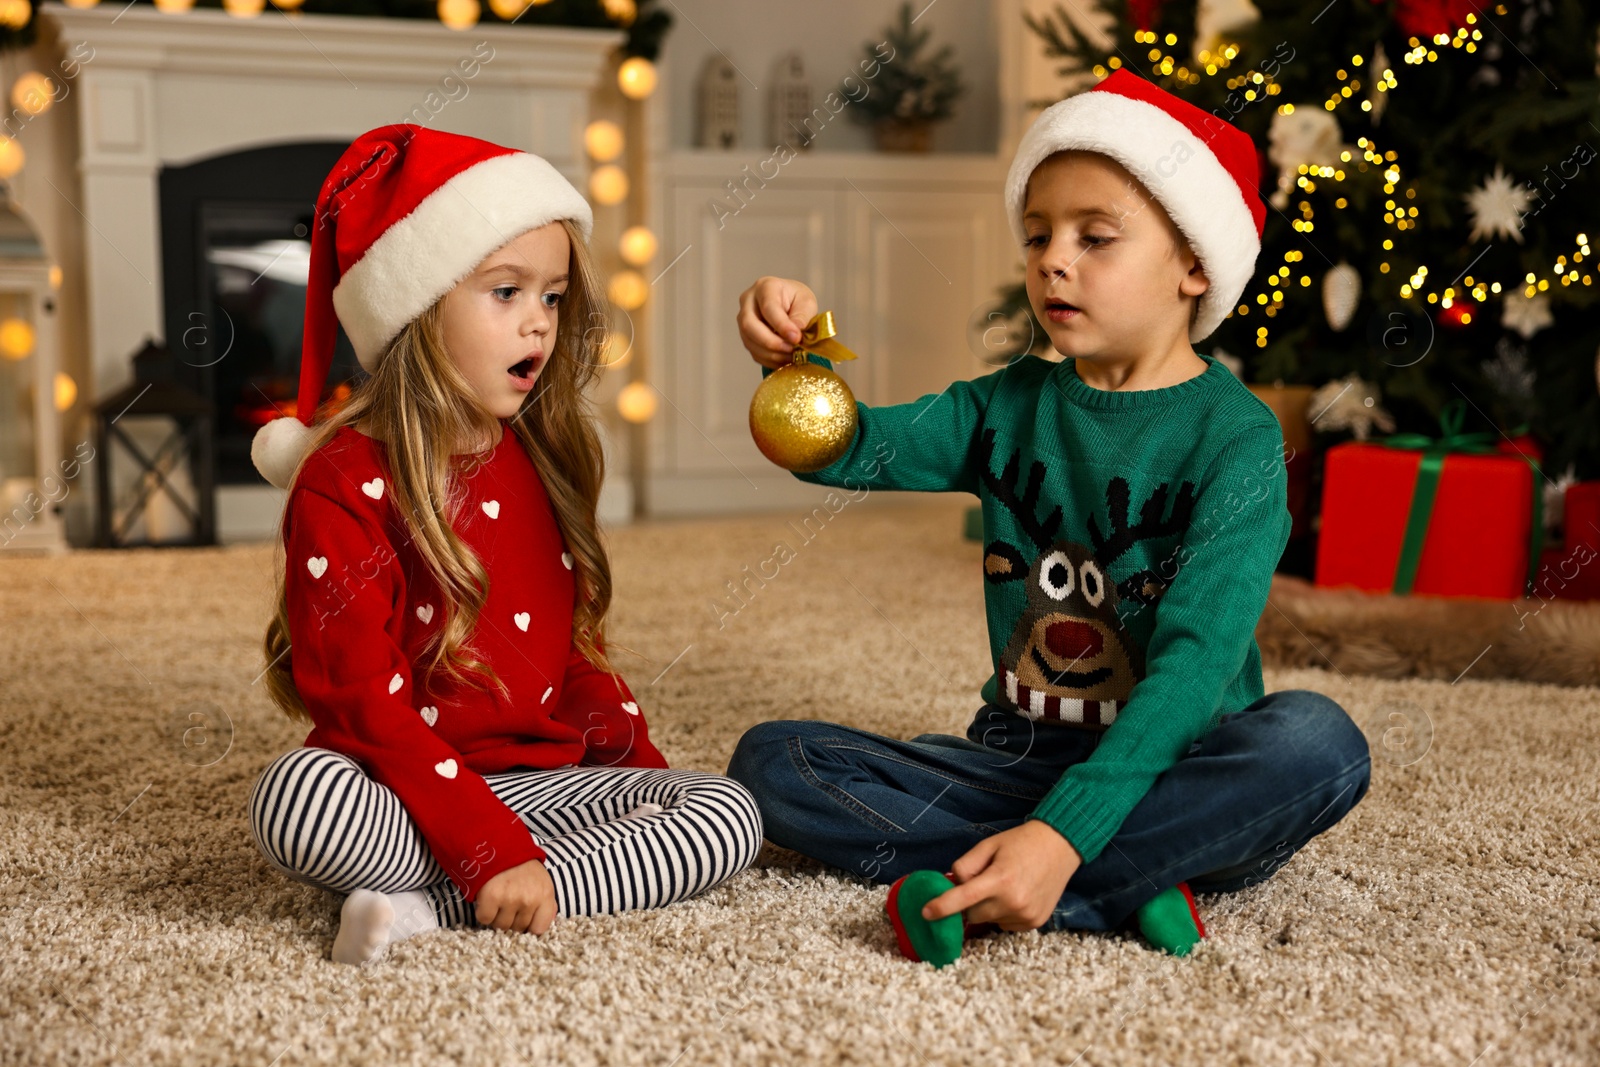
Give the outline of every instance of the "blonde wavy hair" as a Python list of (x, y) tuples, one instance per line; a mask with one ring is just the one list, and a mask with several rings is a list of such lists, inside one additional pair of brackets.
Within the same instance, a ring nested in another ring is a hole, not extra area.
[[(437, 673), (479, 688), (494, 687), (509, 700), (512, 694), (488, 663), (477, 658), (467, 645), (487, 597), (489, 575), (475, 553), (455, 532), (448, 519), (461, 499), (456, 473), (468, 473), (488, 459), (489, 451), (453, 458), (452, 442), (486, 439), (499, 442), (499, 421), (479, 400), (443, 345), (442, 297), (397, 334), (371, 376), (360, 383), (337, 411), (320, 410), (307, 456), (330, 440), (339, 427), (364, 422), (387, 447), (386, 486), (396, 512), (405, 518), (411, 540), (444, 594), (444, 621), (425, 645), (422, 686)], [(570, 241), (569, 278), (554, 344), (535, 388), (509, 424), (537, 469), (573, 559), (577, 591), (571, 630), (574, 644), (597, 669), (616, 675), (605, 650), (605, 620), (612, 594), (611, 568), (595, 514), (605, 466), (594, 412), (586, 391), (599, 374), (607, 321), (601, 279), (580, 233), (570, 221), (560, 220)], [(294, 684), (285, 581), (285, 551), (279, 537), (275, 609), (265, 635), (266, 681), (270, 698), (292, 721), (314, 723)]]

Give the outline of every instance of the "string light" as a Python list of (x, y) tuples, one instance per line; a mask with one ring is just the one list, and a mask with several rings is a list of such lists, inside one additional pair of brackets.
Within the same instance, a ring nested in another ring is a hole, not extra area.
[(647, 59), (635, 56), (626, 60), (618, 67), (617, 78), (620, 91), (630, 99), (641, 100), (649, 96), (655, 89), (657, 82), (657, 73), (653, 64)]
[[(1219, 69), (1225, 68), (1238, 53), (1238, 45), (1226, 45), (1216, 53), (1203, 48), (1197, 57), (1198, 69), (1191, 70), (1188, 65), (1179, 61), (1176, 55), (1164, 51), (1160, 44), (1171, 48), (1179, 42), (1176, 33), (1168, 33), (1164, 37), (1153, 31), (1138, 29), (1133, 32), (1134, 43), (1153, 45), (1145, 55), (1153, 73), (1172, 78), (1190, 85), (1199, 84), (1202, 75), (1215, 75)], [(1097, 78), (1103, 78), (1121, 66), (1120, 58), (1111, 55), (1102, 63), (1095, 64), (1091, 70)], [(1276, 85), (1269, 82), (1264, 89), (1265, 93), (1273, 95), (1280, 91)], [(1256, 74), (1256, 82), (1262, 82), (1262, 76)], [(1247, 95), (1247, 99), (1254, 99), (1254, 93)], [(1230, 81), (1229, 88), (1235, 87)]]
[(615, 160), (622, 152), (624, 145), (624, 136), (620, 127), (615, 123), (608, 120), (594, 120), (585, 129), (584, 136), (586, 149), (592, 158), (599, 162), (609, 162)]
[(477, 24), (481, 14), (481, 5), (479, 0), (438, 0), (436, 7), (437, 16), (442, 24), (453, 30), (465, 30)]
[[(1380, 166), (1385, 198), (1384, 221), (1401, 233), (1419, 227), (1419, 207), (1406, 203), (1418, 197), (1414, 185), (1401, 190), (1403, 175), (1396, 151), (1383, 151), (1366, 136), (1358, 139), (1359, 161), (1347, 149), (1339, 152), (1339, 161), (1363, 173)], [(1177, 35), (1137, 29), (1132, 36), (1137, 44), (1151, 46), (1145, 54), (1153, 72), (1195, 84), (1203, 76), (1217, 76), (1240, 54), (1237, 44), (1199, 51), (1193, 72), (1163, 48), (1177, 45)], [(1429, 267), (1419, 264), (1399, 289), (1403, 299), (1420, 298), (1448, 313), (1453, 324), (1470, 325), (1478, 308), (1467, 299), (1483, 302), (1502, 291), (1502, 284), (1465, 277), (1462, 291), (1449, 286), (1441, 293), (1427, 291)], [(1444, 47), (1474, 53), (1483, 36), (1475, 13), (1465, 15), (1467, 26), (1434, 35), (1427, 41), (1412, 36), (1402, 61), (1416, 66), (1437, 61)], [(1577, 234), (1575, 252), (1558, 257), (1550, 273), (1562, 285), (1593, 285), (1593, 278), (1577, 266), (1593, 254), (1585, 234)], [(1264, 279), (1264, 290), (1254, 295), (1254, 305), (1271, 318), (1284, 306), (1284, 287), (1292, 287), (1290, 268), (1285, 264)], [(1335, 71), (1338, 85), (1323, 103), (1330, 113), (1346, 100), (1356, 99), (1363, 86), (1358, 75), (1365, 59), (1360, 54), (1351, 56), (1348, 67)], [(1250, 101), (1281, 92), (1281, 87), (1257, 70), (1226, 78), (1226, 86)], [(1315, 193), (1320, 180), (1346, 181), (1349, 175), (1344, 167), (1302, 164), (1297, 167), (1296, 187), (1307, 195)], [(1373, 111), (1372, 95), (1394, 91), (1399, 83), (1392, 66), (1373, 70), (1370, 91), (1359, 103), (1364, 113)], [(1292, 229), (1303, 234), (1313, 232), (1315, 210), (1309, 198), (1298, 201), (1300, 218), (1291, 219)], [(1530, 297), (1549, 289), (1553, 280), (1528, 272), (1523, 291)], [(1117, 56), (1110, 56), (1092, 68), (1097, 79), (1122, 66)], [(1246, 298), (1230, 313), (1247, 317), (1253, 304)], [(1268, 327), (1260, 326), (1256, 332), (1258, 348), (1268, 345)], [(1304, 253), (1292, 249), (1284, 254), (1286, 264), (1302, 260)], [(1332, 205), (1340, 211), (1349, 207), (1348, 197), (1335, 195)], [(1286, 102), (1277, 107), (1278, 114), (1293, 115), (1294, 104)], [(1310, 288), (1314, 281), (1308, 273), (1299, 276), (1300, 288)], [(1383, 251), (1394, 252), (1395, 240), (1383, 238)], [(1380, 263), (1379, 273), (1389, 274), (1392, 265), (1386, 260)], [(1494, 11), (1503, 17), (1508, 9), (1499, 3)]]

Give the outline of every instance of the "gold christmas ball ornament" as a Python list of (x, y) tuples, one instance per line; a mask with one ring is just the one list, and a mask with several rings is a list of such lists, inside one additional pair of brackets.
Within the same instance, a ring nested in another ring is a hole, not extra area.
[(760, 451), (772, 462), (792, 472), (812, 472), (835, 463), (848, 447), (856, 431), (857, 415), (853, 394), (841, 377), (819, 365), (804, 361), (781, 367), (763, 381), (751, 402), (750, 421), (752, 436)]
[(794, 362), (779, 368), (763, 380), (752, 400), (749, 417), (752, 437), (762, 454), (775, 464), (792, 472), (812, 472), (832, 465), (846, 452), (855, 436), (858, 420), (855, 398), (845, 381), (828, 368), (810, 362), (806, 355), (812, 351), (831, 360), (854, 359), (856, 354), (832, 338), (835, 334), (832, 312), (821, 312), (809, 322), (794, 352)]

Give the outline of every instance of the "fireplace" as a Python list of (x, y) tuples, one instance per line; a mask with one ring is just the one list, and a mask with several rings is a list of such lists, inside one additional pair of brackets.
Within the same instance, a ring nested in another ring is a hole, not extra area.
[[(295, 415), (314, 201), (321, 183), (347, 144), (336, 142), (312, 142), (247, 149), (184, 166), (162, 168), (159, 183), (165, 328), (182, 382), (216, 404), (215, 457), (218, 485), (266, 485), (249, 458), (255, 430), (278, 415)], [(341, 328), (325, 395), (337, 402), (364, 374)]]
[[(277, 533), (285, 493), (262, 480), (248, 459), (251, 435), (270, 410), (292, 413), (297, 386), (311, 217), (319, 187), (345, 146), (367, 129), (408, 120), (538, 153), (582, 190), (589, 172), (582, 139), (607, 65), (625, 34), (612, 30), (480, 25), (462, 33), (426, 20), (267, 13), (245, 20), (208, 8), (170, 16), (142, 5), (75, 8), (48, 0), (39, 6), (43, 30), (63, 52), (81, 57), (73, 92), (60, 106), (74, 117), (58, 158), (30, 154), (27, 174), (38, 177), (37, 196), (64, 220), (62, 266), (85, 295), (82, 393), (90, 399), (112, 395), (133, 378), (129, 357), (151, 337), (162, 338), (177, 356), (185, 385), (216, 400), (217, 530), (222, 542), (270, 538)], [(325, 397), (362, 374), (342, 336)], [(624, 519), (631, 510), (623, 471), (602, 492), (602, 513)], [(70, 529), (93, 529), (87, 493), (65, 499)]]

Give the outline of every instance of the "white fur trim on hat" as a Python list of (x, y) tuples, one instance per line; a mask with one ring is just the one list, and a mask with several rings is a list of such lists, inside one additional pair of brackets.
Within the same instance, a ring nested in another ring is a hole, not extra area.
[(252, 438), (251, 458), (258, 471), (274, 486), (281, 489), (288, 489), (295, 470), (308, 451), (315, 432), (295, 417), (279, 417), (263, 425)]
[(586, 241), (592, 230), (592, 212), (586, 200), (546, 159), (524, 152), (512, 152), (490, 158), (457, 173), (428, 195), (412, 213), (390, 225), (340, 279), (332, 292), (333, 305), (362, 367), (371, 372), (386, 345), (408, 324), (467, 275), (487, 256), (524, 232), (563, 218), (574, 220)]
[(1192, 344), (1206, 338), (1225, 319), (1251, 278), (1260, 247), (1254, 219), (1237, 183), (1209, 148), (1183, 124), (1154, 105), (1107, 91), (1086, 91), (1048, 107), (1025, 133), (1007, 175), (1005, 193), (1009, 220), (1019, 247), (1027, 238), (1022, 218), (1026, 185), (1036, 167), (1051, 154), (1065, 150), (1095, 151), (1116, 160), (1141, 181), (1169, 215), (1202, 264), (1209, 283), (1188, 336)]

